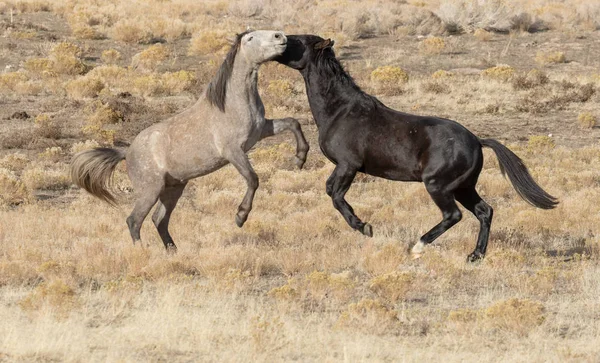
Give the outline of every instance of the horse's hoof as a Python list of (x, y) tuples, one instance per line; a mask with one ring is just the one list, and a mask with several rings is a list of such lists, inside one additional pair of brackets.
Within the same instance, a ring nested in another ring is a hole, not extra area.
[(307, 159), (303, 159), (297, 156), (295, 158), (295, 165), (296, 165), (298, 169), (302, 169), (304, 164), (305, 164), (306, 160)]
[(171, 243), (166, 246), (166, 250), (167, 254), (172, 255), (176, 254), (177, 252), (177, 248), (175, 244)]
[(469, 263), (473, 263), (480, 262), (484, 257), (484, 255), (479, 252), (472, 252), (467, 258), (467, 262)]
[(423, 241), (418, 241), (411, 249), (410, 251), (412, 255), (412, 259), (416, 259), (420, 258), (423, 254), (425, 247), (425, 243), (421, 242)]
[(238, 213), (235, 218), (236, 225), (241, 228), (243, 226), (247, 219), (247, 215), (246, 217), (241, 217)]
[(366, 236), (371, 237), (373, 237), (373, 232), (372, 227), (369, 223), (365, 223), (361, 229), (361, 233)]

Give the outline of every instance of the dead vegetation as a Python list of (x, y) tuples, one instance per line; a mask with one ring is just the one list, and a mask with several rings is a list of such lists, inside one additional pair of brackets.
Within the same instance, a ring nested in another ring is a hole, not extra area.
[[(449, 361), (500, 360), (594, 360), (598, 355), (596, 319), (599, 293), (600, 157), (597, 120), (599, 114), (598, 5), (578, 0), (571, 4), (543, 1), (419, 1), (391, 2), (386, 0), (309, 2), (186, 0), (108, 3), (85, 1), (8, 0), (0, 3), (0, 166), (0, 287), (2, 294), (3, 337), (0, 360), (61, 360), (192, 361), (201, 356), (209, 360), (306, 361), (422, 360), (428, 358)], [(555, 211), (537, 211), (522, 201), (502, 176), (493, 155), (487, 153), (477, 190), (496, 209), (487, 259), (477, 265), (464, 264), (476, 238), (478, 222), (465, 211), (463, 222), (434, 244), (420, 260), (411, 260), (406, 248), (439, 220), (439, 213), (420, 184), (392, 182), (359, 174), (347, 197), (359, 215), (374, 225), (375, 237), (368, 240), (349, 229), (323, 190), (333, 166), (320, 154), (302, 80), (294, 71), (270, 62), (261, 68), (259, 86), (268, 118), (298, 116), (313, 147), (304, 170), (295, 171), (289, 134), (262, 143), (249, 154), (261, 181), (254, 209), (244, 229), (236, 229), (232, 218), (245, 183), (231, 166), (190, 183), (172, 220), (172, 232), (180, 248), (178, 255), (165, 255), (151, 222), (141, 232), (149, 247), (131, 245), (124, 220), (132, 205), (126, 163), (118, 165), (114, 182), (123, 200), (121, 209), (110, 209), (71, 187), (66, 166), (74, 153), (101, 146), (125, 147), (139, 131), (188, 107), (215, 73), (233, 35), (248, 28), (282, 28), (288, 33), (317, 33), (336, 40), (334, 49), (358, 85), (397, 110), (457, 119), (479, 136), (501, 139), (523, 159), (536, 179), (562, 202)]]

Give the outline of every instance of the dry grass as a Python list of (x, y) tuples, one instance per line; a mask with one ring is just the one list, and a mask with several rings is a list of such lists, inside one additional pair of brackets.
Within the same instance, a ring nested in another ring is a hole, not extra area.
[[(599, 130), (594, 124), (599, 113), (597, 31), (600, 7), (582, 0), (566, 4), (544, 0), (488, 1), (284, 1), (78, 1), (0, 0), (0, 24), (7, 25), (0, 40), (0, 119), (0, 318), (0, 360), (13, 361), (342, 361), (547, 361), (594, 361), (598, 358), (599, 262), (600, 255)], [(462, 221), (427, 249), (422, 259), (412, 260), (406, 249), (441, 219), (438, 210), (421, 184), (391, 182), (359, 174), (347, 196), (357, 214), (374, 226), (375, 238), (368, 239), (350, 229), (333, 206), (323, 187), (334, 166), (321, 155), (302, 79), (295, 71), (271, 63), (261, 67), (259, 88), (269, 117), (299, 117), (312, 147), (305, 170), (295, 170), (290, 134), (260, 143), (249, 155), (261, 181), (251, 216), (242, 230), (232, 220), (245, 188), (243, 178), (230, 166), (190, 183), (173, 216), (171, 230), (180, 251), (167, 256), (149, 217), (142, 230), (143, 246), (132, 246), (125, 221), (133, 203), (126, 162), (118, 165), (114, 180), (124, 202), (115, 210), (70, 187), (67, 164), (74, 153), (103, 145), (126, 146), (137, 132), (190, 106), (216, 71), (233, 35), (248, 28), (282, 29), (287, 33), (316, 33), (336, 40), (336, 51), (359, 85), (397, 110), (457, 119), (480, 137), (500, 138), (525, 161), (535, 179), (562, 202), (554, 211), (538, 211), (521, 200), (500, 173), (494, 155), (487, 150), (477, 190), (495, 210), (488, 255), (480, 265), (465, 264), (465, 257), (474, 247), (479, 224), (466, 210)], [(552, 56), (557, 49), (566, 55), (566, 63)], [(539, 51), (544, 62), (535, 62)]]

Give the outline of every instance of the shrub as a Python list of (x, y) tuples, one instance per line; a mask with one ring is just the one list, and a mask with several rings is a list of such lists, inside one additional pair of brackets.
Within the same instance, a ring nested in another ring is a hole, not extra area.
[(585, 129), (589, 129), (594, 127), (596, 125), (597, 119), (592, 113), (588, 112), (583, 112), (578, 115), (578, 122), (580, 127)]
[(25, 311), (29, 312), (38, 311), (45, 305), (49, 305), (54, 313), (61, 317), (64, 317), (70, 313), (78, 304), (77, 297), (74, 290), (69, 286), (60, 280), (54, 280), (48, 283), (43, 283), (39, 285), (27, 296), (19, 302), (19, 306)]
[(146, 29), (142, 29), (141, 26), (133, 21), (127, 20), (121, 20), (112, 27), (111, 35), (113, 39), (127, 43), (143, 43), (147, 42), (151, 39), (152, 35)]
[(372, 279), (370, 282), (369, 288), (382, 298), (393, 303), (404, 297), (410, 288), (415, 277), (414, 273), (406, 272), (393, 272), (381, 275), (380, 275)]
[(435, 72), (434, 72), (431, 77), (434, 79), (445, 79), (453, 77), (455, 75), (451, 72), (450, 72), (443, 70), (439, 70)]
[(196, 77), (194, 73), (184, 70), (174, 72), (167, 72), (162, 75), (162, 86), (167, 93), (171, 95), (175, 95), (188, 90), (192, 89), (196, 84)]
[(371, 80), (374, 85), (376, 90), (388, 94), (399, 94), (402, 90), (402, 85), (408, 83), (409, 77), (407, 73), (399, 67), (393, 66), (382, 66), (372, 71), (371, 76)]
[(547, 84), (549, 80), (548, 76), (542, 71), (535, 69), (533, 69), (525, 75), (517, 75), (513, 77), (512, 81), (512, 85), (514, 89), (518, 90), (522, 90), (529, 89)]
[(46, 170), (42, 165), (30, 165), (23, 173), (22, 180), (28, 190), (32, 191), (35, 190), (60, 190), (68, 188), (71, 183), (70, 179), (66, 171), (62, 170)]
[(82, 39), (95, 40), (104, 39), (104, 35), (91, 26), (83, 24), (79, 24), (72, 27), (73, 35), (77, 38)]
[(29, 199), (29, 194), (26, 187), (12, 171), (5, 168), (0, 168), (0, 206), (14, 206), (25, 202)]
[(293, 95), (293, 90), (291, 82), (284, 80), (271, 80), (267, 86), (266, 95), (266, 100), (273, 101), (271, 103), (280, 104), (288, 100)]
[(10, 73), (0, 74), (0, 90), (12, 91), (12, 92), (16, 91), (19, 86), (27, 82), (29, 79), (25, 73), (19, 72), (8, 72)]
[(45, 149), (44, 152), (38, 154), (38, 157), (41, 159), (53, 162), (57, 162), (61, 159), (64, 154), (62, 148), (60, 147), (51, 147)]
[(484, 70), (480, 73), (483, 77), (499, 81), (506, 82), (512, 79), (514, 75), (515, 71), (513, 67), (506, 65), (501, 65), (493, 67)]
[(109, 49), (104, 51), (103, 51), (101, 55), (101, 59), (105, 64), (110, 65), (117, 63), (121, 58), (121, 53), (118, 51), (114, 49)]
[(43, 113), (36, 116), (35, 121), (35, 131), (37, 135), (43, 137), (51, 139), (58, 139), (62, 136), (61, 129), (60, 125), (47, 114)]
[(439, 37), (429, 37), (422, 41), (419, 45), (419, 50), (421, 54), (428, 55), (436, 55), (441, 53), (445, 49), (446, 45), (443, 39)]
[(336, 325), (340, 327), (355, 329), (377, 334), (384, 334), (394, 327), (398, 321), (397, 312), (378, 300), (368, 299), (363, 299), (358, 302), (349, 305), (346, 311), (341, 314)]
[(47, 76), (54, 76), (53, 67), (53, 63), (50, 59), (44, 58), (28, 58), (23, 65), (23, 68), (30, 74), (38, 77)]
[(65, 87), (67, 94), (70, 98), (78, 100), (82, 100), (97, 97), (100, 92), (105, 88), (105, 85), (99, 77), (87, 75), (68, 82)]
[(139, 53), (135, 55), (132, 59), (132, 67), (145, 71), (151, 72), (156, 70), (156, 69), (163, 61), (167, 59), (170, 53), (168, 47), (161, 44), (156, 44), (151, 46)]
[(546, 151), (555, 147), (555, 141), (551, 137), (543, 135), (535, 135), (529, 137), (528, 141), (527, 148), (530, 152)]
[(227, 33), (218, 31), (204, 31), (198, 33), (194, 35), (190, 41), (188, 52), (191, 55), (204, 55), (214, 53), (219, 53), (224, 52), (227, 48), (229, 43), (227, 39)]
[(496, 328), (517, 333), (524, 336), (534, 328), (542, 324), (545, 319), (545, 309), (543, 304), (539, 302), (526, 299), (518, 299), (514, 298), (508, 300), (500, 301), (487, 308), (484, 312), (487, 323)]
[(82, 142), (78, 142), (72, 145), (70, 149), (70, 153), (74, 155), (82, 151), (93, 149), (99, 147), (100, 147), (100, 145), (97, 141), (93, 140), (87, 140)]
[(536, 62), (542, 66), (549, 64), (564, 63), (567, 61), (564, 53), (559, 51), (555, 52), (541, 52), (541, 51), (537, 53), (535, 58)]
[(53, 71), (59, 74), (76, 75), (84, 73), (87, 69), (87, 68), (80, 58), (82, 54), (82, 49), (73, 43), (63, 42), (58, 44), (51, 50), (49, 58), (52, 62)]
[(4, 158), (0, 159), (0, 168), (4, 168), (14, 172), (22, 171), (27, 165), (31, 161), (25, 154), (19, 153), (13, 153), (5, 156)]

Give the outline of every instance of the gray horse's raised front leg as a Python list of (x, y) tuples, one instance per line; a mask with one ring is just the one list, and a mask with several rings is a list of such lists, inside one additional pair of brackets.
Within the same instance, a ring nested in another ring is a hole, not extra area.
[(280, 119), (267, 119), (261, 135), (261, 139), (281, 133), (283, 131), (288, 130), (293, 133), (297, 144), (295, 160), (295, 164), (301, 169), (305, 163), (309, 149), (309, 145), (306, 140), (298, 120), (290, 117), (286, 118)]
[(239, 147), (226, 150), (223, 151), (224, 156), (238, 171), (247, 181), (247, 191), (242, 202), (239, 206), (235, 219), (238, 227), (242, 227), (245, 222), (246, 221), (251, 210), (255, 192), (259, 185), (259, 180), (247, 156), (242, 148)]

